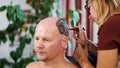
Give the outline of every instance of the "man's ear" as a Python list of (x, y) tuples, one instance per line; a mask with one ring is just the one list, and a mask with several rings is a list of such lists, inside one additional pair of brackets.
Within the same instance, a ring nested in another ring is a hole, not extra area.
[(64, 36), (62, 40), (62, 46), (65, 50), (67, 48), (68, 38), (69, 37)]

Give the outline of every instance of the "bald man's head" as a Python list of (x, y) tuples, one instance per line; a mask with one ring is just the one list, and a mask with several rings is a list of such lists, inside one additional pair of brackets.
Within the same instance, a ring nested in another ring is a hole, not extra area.
[(56, 28), (57, 26), (57, 29), (61, 35), (69, 36), (67, 35), (69, 35), (68, 28), (67, 24), (66, 24), (64, 19), (55, 17), (50, 17), (46, 18), (42, 20), (38, 23), (37, 27), (40, 25), (44, 25), (45, 28), (50, 27), (47, 29)]

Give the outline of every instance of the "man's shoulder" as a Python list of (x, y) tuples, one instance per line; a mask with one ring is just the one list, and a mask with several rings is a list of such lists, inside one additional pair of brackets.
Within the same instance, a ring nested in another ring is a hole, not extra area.
[(76, 65), (71, 62), (69, 62), (67, 66), (67, 68), (80, 68), (80, 67)]
[(33, 62), (29, 63), (26, 67), (27, 68), (37, 68), (39, 64), (39, 62)]

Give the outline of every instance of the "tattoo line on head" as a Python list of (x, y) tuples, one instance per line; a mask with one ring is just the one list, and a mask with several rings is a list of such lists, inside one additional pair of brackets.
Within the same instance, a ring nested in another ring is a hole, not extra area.
[(62, 34), (66, 36), (68, 36), (69, 35), (68, 28), (67, 22), (66, 24), (63, 18), (59, 18), (61, 19), (58, 19), (56, 25), (61, 35)]

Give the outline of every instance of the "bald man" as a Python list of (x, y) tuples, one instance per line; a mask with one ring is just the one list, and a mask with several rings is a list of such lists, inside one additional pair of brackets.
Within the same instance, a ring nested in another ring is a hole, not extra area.
[(34, 36), (34, 49), (36, 54), (39, 61), (30, 63), (31, 64), (28, 64), (26, 68), (80, 68), (78, 67), (71, 62), (65, 58), (65, 53), (64, 53), (66, 46), (66, 45), (68, 41), (68, 34), (67, 25), (63, 22), (65, 21), (56, 17), (49, 17), (47, 18), (46, 18), (39, 22), (36, 28)]

